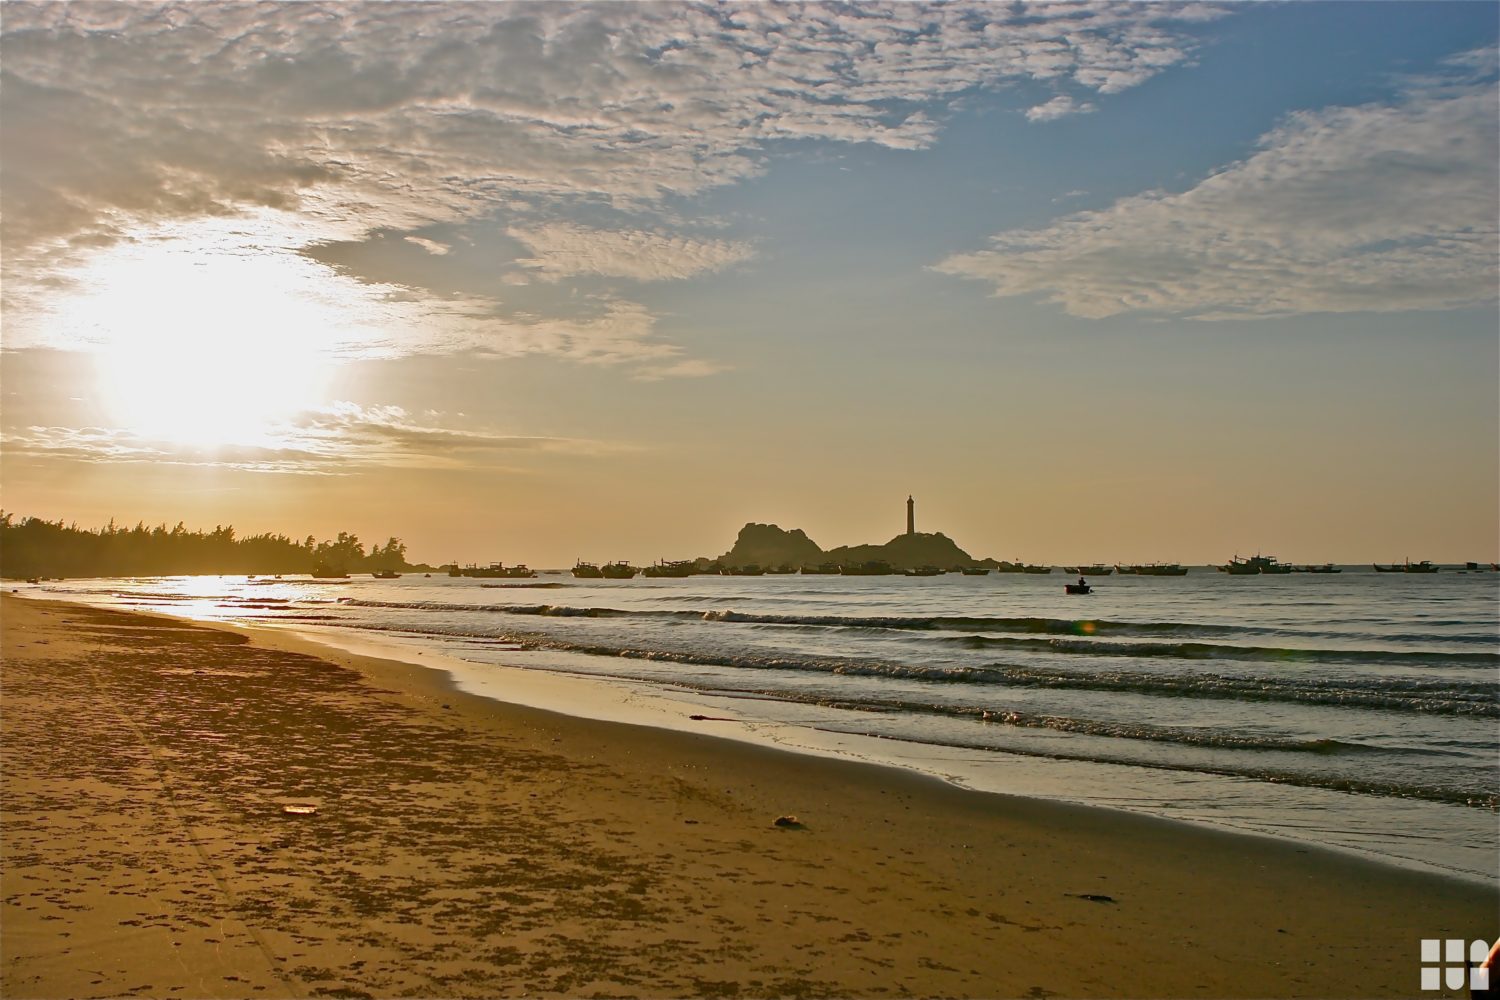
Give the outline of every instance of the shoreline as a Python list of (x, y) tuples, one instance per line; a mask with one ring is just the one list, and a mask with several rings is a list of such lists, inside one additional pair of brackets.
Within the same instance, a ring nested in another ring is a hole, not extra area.
[[(734, 702), (710, 710), (734, 716), (702, 715), (705, 706), (623, 680), (555, 673), (514, 664), (483, 664), (403, 643), (398, 637), (361, 633), (329, 626), (269, 621), (257, 624), (205, 622), (208, 626), (266, 635), (268, 640), (317, 655), (346, 654), (393, 661), (439, 673), (453, 689), (494, 703), (524, 707), (588, 721), (696, 734), (782, 752), (890, 769), (936, 781), (975, 794), (996, 795), (1114, 813), (1277, 842), (1488, 887), (1500, 882), (1500, 871), (1482, 872), (1426, 857), (1395, 854), (1351, 843), (1330, 843), (1215, 816), (1200, 809), (1188, 815), (1100, 800), (1120, 797), (1122, 782), (1131, 782), (1136, 765), (994, 751), (994, 758), (975, 766), (970, 748), (931, 743), (909, 744), (905, 741), (742, 716)], [(1161, 795), (1147, 782), (1130, 797), (1157, 801)], [(1300, 793), (1343, 797), (1349, 793), (1304, 787)], [(1383, 808), (1398, 812), (1409, 806), (1405, 800), (1387, 799)], [(1015, 766), (998, 779), (997, 760)], [(1278, 794), (1288, 790), (1280, 785), (1268, 786)]]
[[(363, 656), (277, 631), (5, 596), (4, 995), (14, 996), (118, 995), (146, 982), (151, 995), (166, 995), (160, 958), (120, 953), (101, 982), (79, 981), (72, 949), (92, 940), (105, 956), (131, 920), (148, 924), (184, 969), (241, 970), (176, 982), (191, 995), (411, 994), (820, 995), (1340, 996), (1408, 995), (1417, 989), (1421, 938), (1495, 938), (1496, 889), (1334, 852), (1115, 810), (975, 791), (897, 768), (772, 749), (725, 737), (583, 719), (464, 693), (441, 667)], [(103, 783), (123, 809), (111, 828), (129, 851), (180, 849), (155, 865), (174, 876), (143, 886), (133, 870), (86, 861), (110, 815), (95, 800)], [(32, 750), (93, 719), (94, 752), (60, 762)], [(235, 949), (202, 940), (198, 907), (236, 925)], [(305, 821), (281, 811), (289, 803), (317, 807)], [(130, 817), (162, 825), (152, 842)], [(68, 782), (90, 789), (58, 807)], [(790, 813), (803, 825), (778, 829), (772, 821)]]

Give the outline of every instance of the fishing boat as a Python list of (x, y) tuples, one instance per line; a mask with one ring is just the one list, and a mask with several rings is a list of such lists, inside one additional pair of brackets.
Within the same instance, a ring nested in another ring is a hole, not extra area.
[(892, 575), (896, 572), (888, 562), (880, 561), (869, 561), (859, 564), (846, 564), (841, 567), (841, 575), (858, 575), (869, 576)]
[(677, 561), (659, 561), (654, 565), (646, 567), (642, 570), (642, 575), (652, 578), (686, 578), (694, 573), (694, 563), (690, 560), (679, 560)]
[(320, 561), (313, 566), (310, 576), (315, 579), (349, 579), (349, 574), (339, 567)]
[(826, 562), (815, 566), (804, 564), (801, 568), (802, 575), (838, 575), (841, 569), (837, 563)]
[(1022, 572), (1028, 574), (1050, 574), (1054, 568), (1050, 566), (1030, 565), (1023, 564), (1021, 567)]
[(1279, 563), (1276, 558), (1259, 555), (1246, 559), (1242, 559), (1236, 555), (1230, 562), (1218, 568), (1231, 575), (1282, 575), (1292, 572), (1292, 566)]
[(532, 578), (538, 575), (524, 564), (519, 564), (507, 568), (503, 563), (495, 562), (486, 567), (479, 567), (472, 564), (459, 571), (458, 575), (471, 578)]
[(1392, 572), (1428, 574), (1439, 572), (1439, 567), (1427, 560), (1423, 560), (1417, 563), (1411, 563), (1408, 558), (1401, 565), (1393, 564), (1389, 566), (1382, 566), (1378, 564), (1372, 564), (1377, 572)]
[(1115, 567), (1108, 565), (1088, 565), (1082, 566), (1064, 567), (1064, 571), (1069, 574), (1101, 576), (1107, 576), (1114, 572)]
[(766, 567), (765, 573), (773, 575), (787, 575), (797, 573), (797, 568), (787, 564), (782, 564), (775, 567)]
[(610, 562), (601, 567), (600, 571), (602, 576), (607, 579), (631, 579), (640, 571), (626, 562)]
[(983, 576), (990, 574), (990, 569), (985, 567), (963, 567), (960, 572), (967, 576)]
[(725, 567), (722, 571), (722, 575), (737, 576), (763, 576), (768, 570), (756, 564), (748, 564), (740, 566), (731, 566)]
[(1154, 563), (1134, 566), (1133, 570), (1137, 575), (1158, 576), (1185, 576), (1189, 570), (1179, 564), (1164, 564)]
[(578, 561), (572, 569), (572, 575), (576, 578), (585, 578), (594, 579), (603, 577), (603, 573), (597, 564), (595, 564)]
[(1333, 565), (1332, 562), (1320, 565), (1308, 565), (1294, 568), (1296, 572), (1301, 572), (1317, 574), (1330, 574), (1341, 573), (1342, 569)]
[(903, 571), (903, 575), (911, 577), (926, 577), (942, 575), (945, 571), (937, 567), (928, 565), (907, 569)]
[(378, 579), (396, 579), (400, 578), (402, 574), (392, 570), (377, 571), (372, 573), (372, 577)]

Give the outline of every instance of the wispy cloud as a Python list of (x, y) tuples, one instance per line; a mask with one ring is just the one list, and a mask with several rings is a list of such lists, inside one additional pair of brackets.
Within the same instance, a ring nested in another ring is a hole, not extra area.
[(700, 359), (684, 359), (679, 361), (662, 365), (645, 365), (636, 369), (633, 377), (639, 381), (658, 381), (669, 378), (696, 377), (704, 377), (730, 370), (732, 366), (719, 362)]
[(744, 242), (693, 239), (654, 232), (597, 230), (567, 223), (556, 223), (534, 228), (510, 228), (508, 235), (529, 247), (533, 257), (517, 259), (515, 263), (536, 272), (547, 281), (582, 275), (622, 277), (640, 281), (674, 280), (723, 269), (753, 257), (753, 248)]
[(1072, 214), (1042, 229), (1001, 232), (987, 250), (950, 256), (935, 266), (939, 271), (992, 283), (995, 296), (1037, 294), (1078, 316), (1100, 318), (1136, 311), (1213, 319), (1305, 313), (1449, 308), (1493, 302), (1497, 283), (1497, 231), (1500, 150), (1496, 125), (1500, 102), (1494, 82), (1427, 80), (1413, 87), (1399, 103), (1330, 108), (1294, 114), (1261, 140), (1259, 151), (1178, 194), (1151, 192), (1120, 200), (1106, 209)]
[(363, 406), (348, 402), (339, 402), (265, 428), (251, 440), (205, 446), (159, 440), (124, 428), (31, 426), (6, 435), (3, 444), (10, 457), (44, 456), (50, 459), (94, 463), (134, 463), (171, 464), (308, 475), (340, 475), (371, 467), (426, 468), (486, 467), (513, 460), (521, 453), (562, 452), (593, 455), (631, 449), (628, 445), (593, 440), (499, 433), (447, 427), (413, 416), (399, 406)]
[(440, 256), (447, 255), (451, 249), (448, 245), (412, 235), (404, 236), (405, 241), (421, 248), (430, 254)]
[(1073, 114), (1089, 113), (1097, 110), (1095, 105), (1085, 102), (1078, 102), (1068, 95), (1058, 95), (1050, 100), (1027, 110), (1026, 117), (1029, 121), (1050, 121)]

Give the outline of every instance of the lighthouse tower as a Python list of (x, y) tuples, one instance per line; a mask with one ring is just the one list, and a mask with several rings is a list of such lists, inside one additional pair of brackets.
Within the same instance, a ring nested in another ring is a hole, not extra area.
[(907, 509), (907, 524), (906, 535), (915, 535), (914, 518), (914, 501), (910, 494), (906, 503)]

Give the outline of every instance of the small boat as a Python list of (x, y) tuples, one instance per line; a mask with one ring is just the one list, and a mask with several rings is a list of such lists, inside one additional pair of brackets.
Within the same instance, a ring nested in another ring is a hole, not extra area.
[(1065, 593), (1072, 595), (1086, 595), (1092, 593), (1092, 587), (1085, 583), (1081, 584), (1065, 584)]
[(349, 574), (342, 569), (323, 562), (318, 562), (313, 566), (310, 576), (315, 579), (349, 579)]
[(904, 570), (903, 575), (911, 577), (926, 577), (942, 575), (945, 571), (937, 567), (928, 565), (925, 565), (920, 567)]
[(985, 567), (965, 567), (961, 569), (962, 574), (968, 576), (983, 576), (990, 574), (990, 569)]
[(372, 577), (378, 579), (396, 579), (400, 578), (402, 574), (392, 570), (377, 571), (372, 573)]

